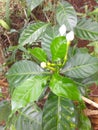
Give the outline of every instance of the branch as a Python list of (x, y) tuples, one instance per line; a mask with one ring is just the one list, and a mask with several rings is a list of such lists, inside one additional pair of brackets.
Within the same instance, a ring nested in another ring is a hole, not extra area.
[(97, 115), (98, 117), (98, 110), (96, 110), (86, 109), (88, 108), (84, 109), (84, 112), (86, 116), (92, 116)]
[(83, 96), (82, 95), (82, 99), (87, 103), (98, 109), (98, 104), (87, 98)]

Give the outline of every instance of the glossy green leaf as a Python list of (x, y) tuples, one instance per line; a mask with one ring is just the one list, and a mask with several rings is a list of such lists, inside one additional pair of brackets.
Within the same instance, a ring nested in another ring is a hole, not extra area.
[(43, 130), (75, 130), (77, 122), (76, 116), (76, 112), (73, 104), (72, 101), (68, 100), (70, 99), (64, 99), (66, 98), (59, 97), (53, 94), (50, 94), (48, 99), (46, 103), (45, 104), (43, 112)]
[(5, 121), (9, 120), (8, 119), (8, 115), (9, 116), (11, 111), (11, 107), (10, 102), (3, 100), (5, 101), (0, 101), (0, 122)]
[(28, 27), (24, 29), (20, 36), (19, 40), (19, 44), (23, 46), (27, 44), (31, 44), (40, 38), (46, 29), (49, 24), (50, 23), (38, 22), (36, 23), (34, 23), (27, 26)]
[(81, 96), (77, 86), (76, 85), (74, 81), (66, 77), (61, 76), (57, 74), (54, 74), (52, 77), (51, 82), (50, 80), (50, 85), (49, 85), (52, 92), (56, 94), (58, 96), (64, 97), (69, 99), (76, 100), (81, 100)]
[(26, 106), (28, 103), (32, 102), (37, 101), (39, 97), (43, 91), (46, 85), (47, 81), (47, 77), (45, 76), (46, 77), (40, 76), (42, 77), (36, 76), (34, 77), (33, 77), (29, 79), (26, 80), (18, 86), (16, 88), (13, 93), (12, 98), (12, 108), (13, 110), (16, 109)]
[(70, 77), (75, 78), (79, 78), (77, 79), (82, 78), (86, 78), (92, 75), (98, 71), (98, 58), (96, 58), (92, 56), (87, 53), (78, 53), (75, 55), (69, 60), (68, 61), (65, 66), (61, 71), (61, 73), (62, 73)]
[(47, 56), (45, 52), (45, 51), (42, 50), (42, 48), (40, 48), (36, 47), (38, 48), (30, 49), (28, 50), (30, 54), (35, 58), (33, 59), (37, 59), (38, 61), (43, 62), (43, 61), (46, 62), (47, 60)]
[(42, 68), (40, 66), (33, 62), (32, 61), (22, 60), (23, 61), (16, 62), (9, 70), (6, 75), (9, 83), (10, 84), (10, 88), (12, 89), (20, 84), (26, 80), (32, 77), (33, 76), (38, 75), (42, 75), (44, 72)]
[(35, 105), (37, 104), (32, 104), (34, 105), (28, 105), (23, 109), (20, 111), (19, 112), (19, 116), (16, 122), (16, 130), (42, 130), (42, 111)]
[(75, 35), (80, 38), (86, 40), (88, 40), (93, 41), (98, 40), (98, 23), (93, 21), (90, 19), (89, 20), (85, 19), (81, 19), (80, 21), (79, 19), (77, 26), (75, 28)]
[(57, 21), (60, 25), (65, 24), (68, 31), (69, 30), (74, 30), (72, 29), (76, 26), (77, 22), (77, 19), (76, 12), (73, 7), (73, 6), (68, 3), (68, 2), (62, 1), (64, 2), (60, 3), (59, 4), (56, 11), (56, 17)]
[(46, 52), (49, 59), (51, 60), (51, 59), (52, 55), (51, 57), (50, 45), (53, 39), (58, 36), (59, 32), (58, 29), (59, 31), (59, 27), (57, 26), (52, 26), (54, 27), (51, 26), (47, 27), (47, 28), (45, 32), (42, 39), (42, 47), (44, 51), (45, 49), (45, 53)]
[(30, 10), (31, 11), (43, 2), (45, 0), (26, 0), (27, 4), (27, 5)]
[(61, 37), (56, 37), (52, 42), (50, 46), (52, 56), (52, 60), (53, 62), (58, 61), (62, 61), (67, 54), (67, 45), (68, 47), (66, 39), (64, 36), (59, 36)]

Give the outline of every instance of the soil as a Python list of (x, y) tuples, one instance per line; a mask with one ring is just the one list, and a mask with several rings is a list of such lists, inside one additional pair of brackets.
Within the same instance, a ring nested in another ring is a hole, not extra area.
[(84, 12), (85, 8), (85, 5), (87, 5), (89, 9), (89, 10), (93, 10), (96, 5), (97, 7), (97, 4), (95, 0), (66, 0), (69, 2), (73, 5), (77, 12), (82, 12), (80, 13)]
[(92, 84), (94, 85), (90, 86), (90, 91), (91, 89), (90, 93), (90, 96), (98, 96), (98, 86), (96, 84)]
[[(7, 31), (0, 27), (0, 66), (2, 69), (2, 71), (0, 73), (0, 89), (2, 93), (3, 97), (1, 99), (0, 97), (0, 101), (3, 100), (9, 100), (10, 98), (8, 91), (8, 84), (6, 79), (4, 75), (4, 74), (7, 70), (7, 67), (5, 68), (2, 67), (4, 63), (5, 63), (7, 58), (10, 57), (10, 54), (5, 53), (6, 49), (10, 46), (17, 45), (18, 43), (19, 34), (18, 32), (23, 26), (24, 28), (25, 22), (25, 16), (23, 12), (22, 14), (21, 7), (18, 3), (12, 6), (13, 5), (11, 5), (13, 9), (13, 11), (10, 16), (11, 22), (11, 28), (15, 29), (17, 31), (13, 33), (8, 33)], [(84, 12), (85, 9), (84, 8), (85, 5), (88, 5), (89, 10), (93, 10), (95, 6), (98, 6), (98, 4), (94, 1), (96, 0), (66, 0), (69, 2), (73, 5), (76, 10), (76, 11), (80, 12)], [(38, 18), (40, 20), (45, 21), (47, 20), (44, 16), (41, 10), (39, 9), (41, 8), (36, 8), (33, 12), (37, 19)], [(80, 39), (78, 42), (78, 47), (88, 47), (86, 46), (90, 43), (88, 41), (82, 40)], [(91, 94), (94, 95), (98, 95), (98, 87), (95, 85), (94, 85), (90, 87), (91, 91)], [(30, 21), (31, 23), (34, 19), (32, 16), (30, 19)], [(89, 48), (91, 52), (93, 49), (93, 48)], [(97, 125), (97, 129), (94, 130), (98, 130), (98, 126)], [(0, 5), (2, 4), (0, 1)], [(1, 123), (4, 124), (4, 123), (5, 122)], [(50, 11), (50, 13), (49, 16), (51, 13)], [(18, 53), (17, 55), (19, 55)], [(43, 105), (42, 103), (41, 105)]]

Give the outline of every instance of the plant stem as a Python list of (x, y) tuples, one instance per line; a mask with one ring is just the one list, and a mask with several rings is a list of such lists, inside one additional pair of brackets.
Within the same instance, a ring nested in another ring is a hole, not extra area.
[(47, 68), (53, 71), (53, 72), (57, 70), (56, 69), (50, 66), (47, 66)]
[(10, 0), (6, 0), (6, 8), (5, 6), (6, 9), (5, 16), (7, 24), (10, 25)]
[(67, 44), (66, 55), (65, 54), (63, 65), (66, 63), (67, 59), (68, 51), (70, 44), (70, 42), (67, 42)]
[(37, 23), (38, 21), (38, 20), (34, 14), (32, 12), (31, 15), (34, 19)]

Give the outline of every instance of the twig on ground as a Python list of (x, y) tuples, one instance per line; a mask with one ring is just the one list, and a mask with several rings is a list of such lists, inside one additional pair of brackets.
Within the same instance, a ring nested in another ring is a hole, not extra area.
[(98, 104), (87, 98), (83, 96), (82, 97), (83, 101), (84, 101), (89, 104), (98, 109)]

